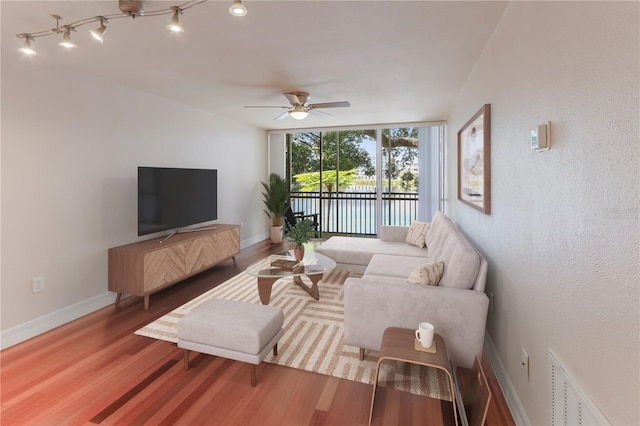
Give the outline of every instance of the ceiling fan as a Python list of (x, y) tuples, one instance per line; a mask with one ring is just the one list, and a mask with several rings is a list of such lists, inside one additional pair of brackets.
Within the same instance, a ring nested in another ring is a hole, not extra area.
[(295, 119), (301, 120), (305, 118), (310, 114), (326, 117), (333, 117), (333, 115), (319, 110), (319, 108), (351, 107), (349, 101), (332, 102), (309, 104), (308, 102), (310, 98), (309, 94), (305, 92), (293, 92), (291, 93), (282, 93), (289, 101), (291, 105), (289, 106), (245, 106), (245, 108), (285, 108), (289, 110), (274, 118), (277, 120), (281, 120), (289, 116)]

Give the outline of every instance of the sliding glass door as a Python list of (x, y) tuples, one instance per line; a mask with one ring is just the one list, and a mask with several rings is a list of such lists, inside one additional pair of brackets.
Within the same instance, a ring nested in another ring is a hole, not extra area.
[[(409, 225), (411, 221), (420, 219), (420, 192), (421, 159), (420, 150), (426, 145), (423, 137), (431, 127), (415, 126), (346, 130), (314, 131), (287, 134), (287, 173), (292, 183), (292, 207), (294, 211), (319, 214), (322, 236), (341, 235), (376, 236), (381, 225)], [(438, 179), (438, 169), (434, 178)]]

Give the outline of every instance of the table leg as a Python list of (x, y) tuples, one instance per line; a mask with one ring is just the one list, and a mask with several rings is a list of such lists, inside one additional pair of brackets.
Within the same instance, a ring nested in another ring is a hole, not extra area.
[(375, 397), (377, 387), (379, 372), (380, 366), (382, 362), (385, 359), (379, 359), (377, 364), (372, 394), (370, 411), (369, 420), (368, 424), (371, 425), (374, 407)]
[(319, 300), (319, 292), (318, 283), (322, 278), (324, 274), (314, 274), (312, 275), (307, 275), (311, 282), (312, 282), (312, 286), (307, 286), (302, 280), (301, 276), (294, 276), (294, 282), (316, 300)]
[(270, 300), (271, 292), (273, 284), (282, 277), (257, 277), (257, 283), (260, 300), (263, 305), (268, 305)]

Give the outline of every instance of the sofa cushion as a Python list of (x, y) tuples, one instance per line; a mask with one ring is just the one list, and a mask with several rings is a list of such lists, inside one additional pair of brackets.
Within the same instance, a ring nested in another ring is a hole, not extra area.
[(443, 273), (444, 265), (443, 261), (432, 261), (415, 268), (406, 280), (410, 283), (431, 286), (437, 286)]
[[(447, 220), (448, 218), (438, 211), (434, 215), (429, 229), (425, 237), (425, 244), (427, 248), (432, 247), (436, 248), (441, 247), (442, 242), (445, 235), (453, 229), (455, 229), (455, 227), (451, 222)], [(431, 258), (435, 258), (431, 254), (430, 255)]]
[(425, 237), (428, 230), (431, 224), (427, 222), (413, 221), (410, 226), (405, 240), (406, 243), (422, 248), (425, 246)]
[(364, 275), (368, 277), (371, 276), (394, 277), (405, 279), (409, 276), (414, 269), (426, 263), (427, 259), (423, 257), (407, 256), (383, 255), (378, 254), (373, 256), (366, 269)]
[(427, 258), (427, 250), (401, 242), (391, 242), (373, 238), (333, 236), (316, 249), (316, 251), (329, 257), (338, 263), (367, 266), (375, 254), (385, 254), (401, 256), (407, 256)]
[(456, 229), (452, 229), (443, 236), (442, 246), (433, 246), (429, 253), (429, 258), (441, 260), (445, 263), (446, 267), (443, 273), (439, 286), (444, 287), (467, 289), (472, 289), (477, 278), (480, 265), (480, 257), (477, 251), (460, 231)]

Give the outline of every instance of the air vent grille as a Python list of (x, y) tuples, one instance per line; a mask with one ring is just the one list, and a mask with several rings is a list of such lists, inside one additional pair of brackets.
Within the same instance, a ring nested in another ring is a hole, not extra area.
[(584, 393), (572, 379), (567, 372), (562, 366), (550, 349), (549, 352), (550, 375), (551, 419), (551, 424), (556, 425), (568, 426), (579, 425), (609, 425), (611, 424), (602, 413)]

